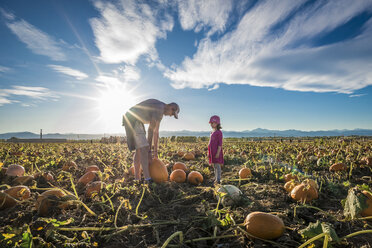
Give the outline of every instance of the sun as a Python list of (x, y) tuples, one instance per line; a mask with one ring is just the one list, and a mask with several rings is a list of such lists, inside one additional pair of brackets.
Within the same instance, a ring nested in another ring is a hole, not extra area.
[(129, 88), (128, 84), (123, 83), (119, 84), (106, 84), (102, 86), (99, 90), (99, 94), (95, 100), (97, 105), (96, 107), (99, 114), (98, 121), (104, 125), (103, 129), (106, 132), (116, 132), (120, 130), (122, 122), (122, 117), (124, 113), (137, 103), (138, 99), (134, 94), (133, 89)]

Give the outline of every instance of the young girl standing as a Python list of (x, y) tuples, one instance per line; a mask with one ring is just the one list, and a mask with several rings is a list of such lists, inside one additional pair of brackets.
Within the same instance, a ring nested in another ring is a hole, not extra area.
[(220, 117), (216, 115), (215, 115), (211, 117), (209, 122), (213, 130), (211, 133), (208, 148), (208, 152), (209, 164), (213, 164), (215, 175), (215, 181), (213, 182), (220, 184), (221, 180), (221, 166), (224, 162), (223, 156), (222, 143), (223, 136), (221, 130), (222, 128), (220, 124)]

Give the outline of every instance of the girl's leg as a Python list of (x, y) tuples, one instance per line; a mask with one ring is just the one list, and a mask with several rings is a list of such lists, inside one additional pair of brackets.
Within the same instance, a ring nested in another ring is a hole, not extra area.
[(215, 179), (216, 177), (215, 182), (220, 183), (221, 179), (221, 165), (217, 163), (214, 164)]
[(134, 160), (134, 170), (135, 180), (141, 180), (141, 173), (140, 158), (140, 156), (141, 158), (139, 149), (136, 149), (136, 152), (135, 152), (133, 160)]

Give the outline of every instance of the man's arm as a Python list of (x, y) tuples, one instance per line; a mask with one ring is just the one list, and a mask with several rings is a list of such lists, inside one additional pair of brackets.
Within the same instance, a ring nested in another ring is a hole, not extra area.
[(153, 120), (152, 120), (149, 125), (148, 130), (148, 138), (149, 148), (149, 152), (151, 155), (152, 148), (154, 129), (155, 125), (155, 121)]
[(158, 147), (159, 133), (160, 121), (156, 121), (155, 123), (154, 132), (154, 157), (157, 158), (158, 158)]

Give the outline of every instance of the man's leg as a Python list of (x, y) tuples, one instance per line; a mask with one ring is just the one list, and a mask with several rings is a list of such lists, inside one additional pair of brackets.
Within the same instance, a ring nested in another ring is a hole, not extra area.
[(136, 180), (141, 180), (141, 174), (140, 157), (141, 157), (140, 154), (140, 149), (136, 149), (133, 160), (134, 162), (134, 175)]
[(148, 156), (149, 150), (149, 146), (146, 146), (139, 149), (140, 151), (140, 159), (144, 175), (144, 178), (147, 179), (151, 178), (149, 170), (149, 154)]

